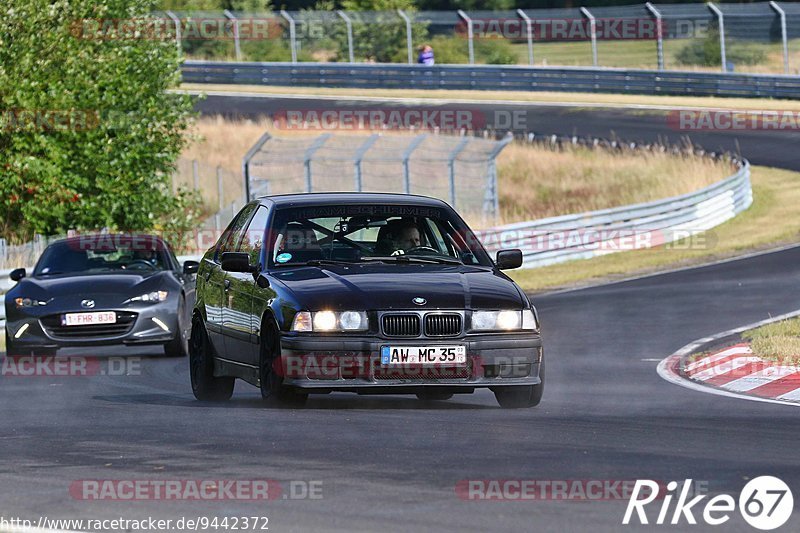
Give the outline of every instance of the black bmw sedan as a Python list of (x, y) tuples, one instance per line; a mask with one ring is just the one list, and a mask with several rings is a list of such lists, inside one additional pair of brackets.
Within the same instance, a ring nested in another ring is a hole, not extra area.
[(8, 355), (53, 355), (58, 348), (111, 345), (163, 345), (167, 356), (183, 356), (187, 353), (190, 312), (194, 302), (195, 285), (194, 277), (199, 265), (194, 261), (187, 261), (181, 266), (166, 242), (156, 236), (139, 234), (93, 234), (77, 236), (51, 243), (42, 254), (30, 275), (22, 268), (11, 271), (10, 278), (18, 282), (5, 296), (6, 322), (6, 348)]
[(421, 400), (446, 400), (456, 393), (470, 393), (479, 388), (490, 388), (502, 407), (533, 407), (541, 401), (544, 383), (544, 361), (537, 313), (525, 293), (501, 270), (522, 266), (520, 250), (500, 250), (493, 260), (458, 214), (441, 200), (411, 195), (364, 193), (317, 193), (265, 197), (246, 204), (202, 259), (197, 278), (197, 298), (192, 318), (190, 345), (190, 375), (195, 398), (202, 400), (230, 399), (236, 377), (259, 387), (265, 400), (301, 405), (310, 393), (345, 391), (360, 393), (416, 394)]

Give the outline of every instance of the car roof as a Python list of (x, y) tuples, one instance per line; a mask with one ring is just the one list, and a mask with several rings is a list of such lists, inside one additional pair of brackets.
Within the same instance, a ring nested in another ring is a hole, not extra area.
[(447, 203), (439, 199), (418, 195), (395, 193), (385, 193), (329, 192), (322, 192), (318, 193), (300, 193), (264, 196), (257, 198), (262, 204), (271, 202), (277, 206), (305, 206), (333, 204), (396, 204), (435, 207), (449, 207)]

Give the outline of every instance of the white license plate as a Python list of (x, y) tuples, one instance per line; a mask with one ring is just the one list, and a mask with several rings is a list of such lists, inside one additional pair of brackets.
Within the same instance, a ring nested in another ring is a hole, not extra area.
[(466, 347), (462, 345), (456, 345), (454, 346), (382, 346), (381, 351), (381, 364), (389, 366), (396, 365), (414, 364), (429, 365), (454, 364), (462, 364), (466, 363)]
[(116, 312), (86, 312), (84, 313), (69, 313), (64, 315), (62, 319), (62, 325), (67, 326), (96, 325), (99, 324), (111, 324), (116, 323)]

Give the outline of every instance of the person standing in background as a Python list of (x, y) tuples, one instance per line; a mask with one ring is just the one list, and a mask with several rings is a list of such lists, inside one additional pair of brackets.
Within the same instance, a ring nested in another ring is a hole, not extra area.
[(434, 54), (433, 50), (431, 46), (426, 44), (420, 48), (418, 59), (418, 63), (423, 65), (430, 66), (434, 65)]

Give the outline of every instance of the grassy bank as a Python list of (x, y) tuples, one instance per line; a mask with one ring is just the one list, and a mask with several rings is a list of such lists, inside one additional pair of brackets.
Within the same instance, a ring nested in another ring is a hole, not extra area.
[(694, 265), (735, 256), (748, 252), (800, 241), (800, 173), (784, 170), (757, 166), (752, 168), (752, 180), (754, 196), (754, 203), (748, 210), (729, 221), (703, 234), (703, 238), (692, 243), (680, 242), (665, 246), (613, 254), (584, 261), (577, 261), (535, 269), (511, 271), (511, 276), (528, 291), (539, 291), (618, 279), (665, 269)]
[(785, 364), (800, 364), (800, 317), (769, 324), (753, 330), (743, 332), (741, 337), (751, 342), (751, 348), (754, 354), (764, 359), (779, 361)]

